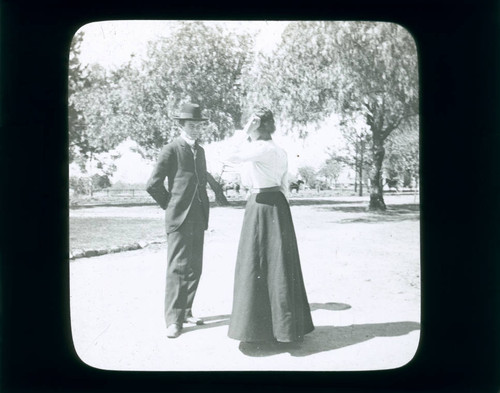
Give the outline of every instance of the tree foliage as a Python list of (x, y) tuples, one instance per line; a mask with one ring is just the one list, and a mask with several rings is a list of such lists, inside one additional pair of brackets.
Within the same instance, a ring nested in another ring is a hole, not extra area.
[[(84, 37), (83, 30), (75, 34), (71, 44), (70, 51), (68, 81), (68, 103), (69, 149), (70, 162), (77, 162), (83, 172), (95, 177), (109, 177), (116, 169), (114, 162), (115, 155), (109, 152), (123, 139), (123, 133), (118, 132), (123, 128), (115, 126), (121, 120), (115, 109), (120, 104), (116, 92), (120, 90), (113, 87), (113, 80), (109, 78), (106, 71), (99, 65), (87, 67), (82, 66), (80, 59), (81, 47)], [(90, 194), (97, 183), (89, 180)]]
[(330, 156), (325, 162), (318, 171), (318, 175), (324, 178), (326, 183), (330, 186), (336, 186), (339, 177), (343, 166), (341, 162), (334, 156)]
[[(239, 128), (246, 113), (258, 104), (271, 107), (282, 128), (307, 139), (311, 124), (319, 124), (334, 113), (343, 117), (342, 134), (352, 150), (344, 158), (361, 175), (369, 165), (372, 187), (371, 208), (385, 208), (382, 193), (382, 171), (397, 167), (418, 174), (418, 150), (412, 142), (418, 134), (418, 80), (416, 47), (410, 34), (402, 27), (391, 23), (318, 21), (314, 22), (290, 22), (284, 31), (280, 42), (272, 53), (254, 53), (254, 41), (250, 33), (230, 32), (216, 23), (200, 22), (179, 22), (166, 36), (149, 43), (147, 58), (130, 61), (114, 71), (105, 70), (97, 65), (85, 68), (80, 65), (79, 56), (83, 33), (78, 33), (72, 42), (69, 78), (69, 106), (71, 151), (86, 160), (111, 149), (128, 136), (140, 145), (144, 156), (154, 158), (160, 148), (179, 134), (178, 122), (173, 119), (183, 102), (192, 101), (202, 106), (204, 116), (209, 118), (203, 137), (205, 143), (222, 140)], [(367, 132), (360, 135), (349, 124), (360, 117)]]
[(405, 187), (418, 187), (419, 177), (419, 136), (417, 131), (418, 127), (416, 123), (417, 119), (412, 119), (412, 121), (405, 124), (390, 135), (386, 142), (386, 159), (384, 162), (384, 171), (388, 178), (394, 178), (398, 179), (398, 183)]
[[(75, 149), (78, 153), (82, 163), (88, 163), (100, 153), (112, 149), (128, 137), (139, 143), (141, 155), (153, 159), (163, 146), (179, 134), (179, 122), (173, 119), (182, 103), (188, 101), (201, 104), (204, 116), (209, 118), (202, 139), (207, 143), (223, 139), (234, 131), (241, 123), (241, 94), (239, 83), (243, 66), (251, 54), (252, 41), (249, 34), (230, 34), (214, 24), (198, 22), (182, 22), (167, 36), (149, 43), (147, 58), (137, 61), (132, 57), (129, 62), (112, 71), (106, 70), (98, 65), (90, 67), (81, 84), (70, 91), (69, 105), (78, 113), (78, 120), (70, 123), (70, 129), (79, 139)], [(77, 61), (81, 39), (76, 37), (72, 51)]]
[(359, 195), (363, 196), (363, 186), (365, 179), (365, 173), (367, 173), (373, 164), (368, 148), (370, 144), (372, 136), (366, 124), (360, 116), (342, 121), (340, 125), (340, 129), (346, 143), (346, 144), (341, 154), (337, 156), (340, 160), (354, 170), (356, 179), (354, 187), (355, 191), (359, 191)]
[[(78, 139), (74, 150), (81, 167), (85, 168), (95, 160), (99, 160), (100, 156), (107, 157), (106, 153), (113, 149), (126, 138), (125, 126), (127, 119), (123, 118), (121, 110), (126, 102), (124, 98), (124, 90), (119, 87), (119, 79), (108, 75), (107, 71), (98, 65), (92, 65), (87, 71), (83, 87), (69, 96), (69, 104), (79, 112)], [(102, 167), (103, 162), (96, 162), (96, 166), (89, 165), (96, 168)]]
[(273, 53), (268, 55), (262, 55), (257, 59), (256, 64), (248, 73), (246, 80), (246, 86), (249, 91), (248, 95), (256, 102), (261, 102), (273, 108), (280, 117), (281, 122), (289, 126), (302, 137), (307, 137), (306, 125), (325, 119), (329, 115), (335, 111), (332, 102), (333, 91), (338, 83), (335, 79), (336, 61), (338, 54), (333, 43), (334, 33), (338, 28), (337, 24), (329, 22), (291, 22), (283, 33), (281, 42)]
[(307, 186), (311, 187), (315, 187), (317, 180), (317, 171), (311, 166), (307, 165), (299, 168), (298, 169), (298, 174)]
[[(173, 119), (183, 102), (189, 101), (197, 103), (203, 108), (203, 113), (209, 120), (202, 138), (206, 143), (223, 139), (241, 125), (241, 94), (239, 86), (242, 68), (251, 54), (252, 41), (250, 34), (230, 34), (216, 25), (200, 22), (183, 22), (169, 35), (149, 43), (147, 58), (137, 62), (130, 61), (112, 72), (107, 71), (95, 64), (84, 79), (85, 85), (70, 91), (70, 103), (84, 114), (85, 128), (77, 130), (93, 151), (111, 147), (128, 136), (135, 140), (144, 150), (145, 155), (153, 157), (161, 147), (179, 134), (179, 123)], [(76, 44), (75, 53), (79, 50)]]
[(283, 121), (288, 121), (292, 130), (302, 137), (307, 137), (306, 124), (321, 121), (333, 113), (338, 113), (348, 120), (362, 115), (370, 130), (371, 138), (372, 172), (371, 176), (372, 188), (370, 207), (376, 209), (385, 209), (382, 193), (381, 174), (385, 151), (384, 142), (393, 131), (400, 128), (418, 114), (418, 81), (416, 47), (411, 35), (401, 26), (390, 23), (358, 22), (291, 22), (283, 33), (282, 42), (272, 56), (261, 60), (262, 77), (253, 77), (252, 83), (256, 90), (255, 96), (264, 96), (279, 113)]
[[(82, 90), (85, 82), (85, 68), (82, 66), (79, 58), (81, 53), (81, 47), (84, 37), (83, 31), (80, 31), (75, 34), (70, 46), (69, 57), (68, 82), (68, 94), (71, 98), (76, 93)], [(85, 136), (85, 124), (82, 109), (77, 107), (74, 102), (70, 99), (68, 105), (68, 116), (69, 156), (70, 162), (76, 158), (77, 152), (80, 149), (84, 148), (86, 143)]]
[(418, 114), (418, 81), (416, 47), (411, 35), (399, 25), (388, 23), (361, 22), (357, 24), (345, 24), (345, 34), (342, 39), (343, 44), (346, 49), (342, 56), (345, 64), (345, 77), (348, 83), (343, 84), (339, 96), (344, 113), (360, 113), (365, 116), (366, 122), (374, 134), (379, 134), (383, 141), (403, 122)]
[(205, 143), (221, 140), (233, 134), (235, 127), (240, 127), (241, 117), (241, 97), (239, 87), (242, 67), (248, 59), (251, 45), (251, 37), (247, 34), (230, 34), (218, 26), (200, 22), (183, 22), (171, 35), (150, 43), (147, 58), (131, 78), (128, 87), (136, 104), (134, 108), (136, 121), (131, 133), (136, 141), (147, 150), (154, 152), (178, 134), (178, 123), (172, 118), (177, 114), (182, 102), (190, 101), (198, 104), (202, 107), (204, 116), (208, 118), (207, 126), (202, 137)]

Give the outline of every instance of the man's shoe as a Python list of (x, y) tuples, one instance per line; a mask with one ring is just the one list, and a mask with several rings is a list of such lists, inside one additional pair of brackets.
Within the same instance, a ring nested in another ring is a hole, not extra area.
[(195, 317), (191, 316), (189, 316), (185, 318), (185, 322), (188, 323), (198, 325), (203, 325), (204, 323), (204, 321), (200, 318)]
[(172, 324), (167, 327), (167, 337), (170, 338), (176, 338), (179, 336), (180, 336), (182, 328), (177, 324)]

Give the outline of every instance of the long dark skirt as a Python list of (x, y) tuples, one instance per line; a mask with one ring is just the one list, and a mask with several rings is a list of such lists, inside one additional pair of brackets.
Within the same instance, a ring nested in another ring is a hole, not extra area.
[(259, 342), (276, 340), (282, 342), (302, 341), (304, 335), (314, 330), (302, 274), (295, 232), (288, 202), (283, 194), (279, 191), (253, 194), (247, 202), (239, 244), (235, 274), (233, 305), (228, 334), (232, 338), (245, 342)]

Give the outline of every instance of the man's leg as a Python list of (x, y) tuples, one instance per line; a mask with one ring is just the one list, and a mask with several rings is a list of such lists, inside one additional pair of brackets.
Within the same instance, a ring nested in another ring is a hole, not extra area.
[(191, 249), (192, 251), (189, 268), (190, 272), (188, 277), (187, 296), (186, 310), (185, 317), (192, 317), (192, 307), (194, 299), (198, 286), (202, 271), (204, 240), (204, 224), (205, 220), (202, 206), (196, 199), (192, 205), (188, 219), (191, 224)]
[(165, 299), (165, 318), (167, 327), (172, 324), (177, 324), (181, 327), (184, 320), (187, 301), (188, 283), (187, 278), (189, 274), (189, 263), (192, 251), (191, 246), (191, 237), (189, 225), (184, 225), (185, 223), (177, 230), (167, 235), (167, 258), (168, 262), (167, 269)]
[(204, 239), (204, 229), (202, 225), (196, 225), (195, 223), (193, 230), (192, 257), (190, 261), (191, 270), (188, 277), (186, 309), (185, 316), (190, 318), (192, 315), (192, 307), (194, 299), (199, 283), (202, 271), (202, 270)]
[(204, 213), (201, 205), (195, 200), (192, 205), (188, 214), (183, 224), (175, 231), (167, 235), (168, 247), (168, 257), (167, 280), (165, 302), (165, 315), (167, 326), (171, 324), (175, 323), (181, 326), (187, 316), (192, 316), (191, 311), (194, 298), (199, 282), (202, 270), (203, 251), (204, 241)]

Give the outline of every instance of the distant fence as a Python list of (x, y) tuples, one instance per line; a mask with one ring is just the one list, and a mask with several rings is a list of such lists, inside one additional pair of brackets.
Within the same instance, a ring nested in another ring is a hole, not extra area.
[(94, 191), (92, 196), (119, 197), (141, 197), (149, 195), (146, 190), (142, 189), (115, 189), (109, 188), (102, 190)]
[[(93, 192), (93, 197), (98, 198), (136, 198), (149, 197), (149, 195), (145, 189), (119, 189), (107, 188), (109, 189), (98, 190)], [(300, 188), (298, 192), (295, 190), (291, 192), (291, 195), (304, 194), (310, 194), (334, 192), (357, 194), (359, 191), (354, 191), (353, 187), (342, 187), (341, 186), (328, 190), (319, 190), (307, 187)], [(401, 188), (397, 190), (393, 189), (384, 189), (384, 194), (418, 194), (420, 190), (416, 189)], [(209, 196), (213, 196), (213, 190), (207, 189)], [(363, 195), (369, 195), (369, 190), (364, 190)], [(245, 194), (244, 189), (239, 193)], [(229, 197), (227, 190), (225, 194)]]

